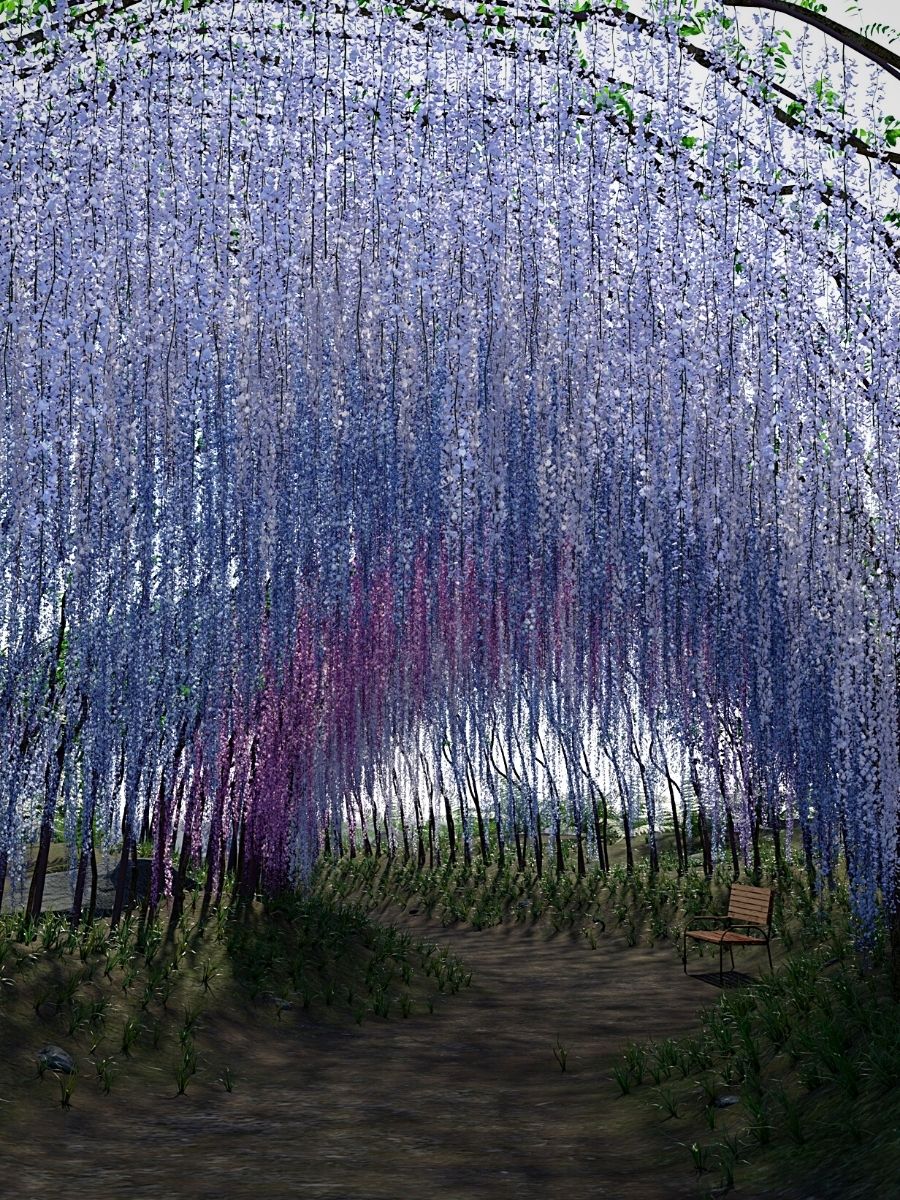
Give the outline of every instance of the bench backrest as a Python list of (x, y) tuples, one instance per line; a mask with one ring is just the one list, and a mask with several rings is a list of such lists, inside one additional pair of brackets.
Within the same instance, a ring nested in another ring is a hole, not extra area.
[(766, 929), (771, 924), (774, 901), (774, 889), (734, 884), (731, 889), (727, 916), (737, 922), (757, 925)]

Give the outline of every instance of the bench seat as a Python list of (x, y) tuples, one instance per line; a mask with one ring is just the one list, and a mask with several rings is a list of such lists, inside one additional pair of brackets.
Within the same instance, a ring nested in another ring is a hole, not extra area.
[(736, 944), (752, 944), (765, 945), (767, 940), (763, 937), (753, 937), (726, 930), (716, 930), (714, 931), (689, 931), (688, 936), (695, 940), (717, 943), (722, 942)]

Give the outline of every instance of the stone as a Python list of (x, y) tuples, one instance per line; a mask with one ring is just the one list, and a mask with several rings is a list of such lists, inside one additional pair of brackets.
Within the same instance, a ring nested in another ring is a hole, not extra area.
[[(152, 858), (137, 858), (136, 869), (133, 860), (129, 859), (125, 868), (125, 884), (124, 895), (125, 901), (142, 899), (149, 893), (153, 866)], [(113, 892), (117, 885), (122, 864), (120, 858), (109, 873), (110, 882)], [(135, 883), (135, 895), (131, 896), (132, 881)]]
[(278, 996), (270, 992), (266, 992), (259, 998), (265, 1002), (271, 1003), (280, 1011), (291, 1011), (294, 1007), (293, 1002), (284, 998)]
[(714, 1097), (713, 1106), (719, 1109), (723, 1109), (734, 1105), (740, 1102), (740, 1096), (731, 1094), (725, 1094)]
[(38, 1053), (38, 1064), (46, 1070), (57, 1071), (66, 1074), (75, 1073), (75, 1061), (69, 1053), (55, 1045), (46, 1045)]

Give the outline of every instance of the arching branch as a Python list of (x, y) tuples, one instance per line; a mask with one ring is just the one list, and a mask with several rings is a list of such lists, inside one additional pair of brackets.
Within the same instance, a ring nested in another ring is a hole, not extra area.
[(895, 78), (900, 80), (900, 56), (877, 42), (843, 25), (822, 13), (786, 0), (727, 0), (727, 7), (768, 10), (790, 17), (819, 30), (848, 48), (860, 54)]

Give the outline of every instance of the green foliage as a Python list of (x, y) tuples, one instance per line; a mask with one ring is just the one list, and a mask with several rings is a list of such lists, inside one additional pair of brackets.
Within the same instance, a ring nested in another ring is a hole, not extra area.
[[(259, 1020), (280, 1019), (302, 1006), (313, 1020), (345, 1021), (374, 1015), (387, 1019), (434, 1011), (436, 995), (457, 993), (471, 984), (472, 975), (455, 955), (391, 926), (373, 923), (359, 905), (338, 904), (319, 895), (288, 894), (260, 904), (224, 905), (207, 914), (202, 922), (185, 911), (171, 928), (158, 917), (127, 915), (114, 930), (104, 920), (72, 928), (60, 913), (29, 922), (20, 916), (0, 916), (0, 986), (0, 1015), (9, 1031), (9, 996), (16, 1005), (25, 1038), (32, 1039), (35, 1020), (75, 1053), (81, 1045), (96, 1069), (89, 1082), (105, 1095), (111, 1091), (121, 1057), (139, 1066), (148, 1055), (161, 1061), (180, 1096), (195, 1078), (215, 1079), (204, 1051), (204, 1014), (209, 1004), (235, 1006)], [(60, 1082), (63, 1107), (71, 1105), (74, 1077)], [(220, 1067), (217, 1082), (231, 1092), (234, 1076)], [(41, 1065), (40, 1076), (54, 1074)]]
[[(875, 1181), (900, 1149), (896, 1132), (900, 1115), (900, 1010), (890, 999), (882, 945), (870, 950), (865, 971), (852, 952), (851, 920), (845, 887), (839, 883), (831, 894), (811, 895), (800, 875), (785, 875), (781, 883), (780, 928), (795, 949), (775, 974), (736, 991), (727, 990), (703, 1016), (700, 1037), (630, 1045), (614, 1076), (621, 1095), (630, 1093), (648, 1079), (657, 1085), (653, 1105), (665, 1120), (689, 1121), (697, 1133), (684, 1141), (698, 1174), (719, 1172), (718, 1188), (750, 1184), (783, 1174), (789, 1160), (822, 1173), (825, 1159), (838, 1175), (858, 1173)], [(879, 1163), (864, 1163), (861, 1148), (864, 1131), (876, 1128), (895, 1131), (885, 1136)], [(737, 1090), (739, 1103), (718, 1110), (715, 1103), (722, 1090)], [(841, 1165), (851, 1155), (853, 1168)]]
[(871, 39), (880, 41), (885, 44), (890, 45), (900, 41), (900, 31), (893, 27), (884, 23), (872, 22), (861, 29), (862, 36)]
[(594, 91), (593, 99), (595, 112), (605, 111), (612, 111), (623, 117), (630, 123), (634, 122), (634, 111), (626, 93), (632, 90), (631, 85), (623, 83), (617, 86), (608, 84)]

